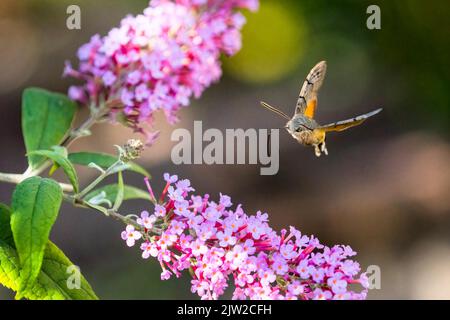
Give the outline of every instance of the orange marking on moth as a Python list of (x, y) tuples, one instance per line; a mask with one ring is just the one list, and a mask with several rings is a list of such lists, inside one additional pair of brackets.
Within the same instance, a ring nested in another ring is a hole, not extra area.
[(317, 100), (315, 99), (313, 99), (308, 102), (307, 107), (304, 114), (306, 114), (304, 115), (310, 118), (313, 118), (315, 113), (315, 111), (317, 104)]

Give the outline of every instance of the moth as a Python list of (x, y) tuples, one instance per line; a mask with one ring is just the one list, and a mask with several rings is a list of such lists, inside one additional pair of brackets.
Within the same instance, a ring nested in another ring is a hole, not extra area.
[(328, 151), (326, 147), (325, 139), (328, 132), (341, 131), (359, 125), (369, 118), (379, 113), (383, 109), (380, 108), (371, 112), (345, 120), (331, 123), (326, 125), (321, 125), (314, 120), (315, 113), (317, 105), (317, 101), (318, 92), (323, 83), (327, 67), (326, 61), (321, 61), (313, 67), (306, 78), (300, 91), (295, 110), (295, 114), (292, 118), (288, 116), (280, 110), (264, 102), (260, 102), (262, 106), (288, 120), (285, 127), (289, 134), (300, 143), (307, 146), (313, 146), (315, 150), (315, 156), (320, 157), (322, 153), (328, 156)]

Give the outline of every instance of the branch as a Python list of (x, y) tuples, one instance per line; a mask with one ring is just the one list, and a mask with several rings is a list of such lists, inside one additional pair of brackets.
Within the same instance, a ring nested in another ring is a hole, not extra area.
[(105, 211), (97, 209), (84, 200), (83, 199), (79, 199), (75, 197), (70, 195), (64, 194), (64, 200), (72, 204), (77, 207), (88, 209), (93, 209), (102, 213), (106, 216), (111, 217), (127, 225), (132, 225), (137, 230), (143, 233), (152, 233), (156, 234), (161, 235), (162, 231), (161, 229), (155, 228), (144, 230), (142, 226), (137, 223), (136, 221), (129, 217), (119, 213), (114, 210), (103, 208)]
[[(33, 176), (31, 175), (20, 174), (0, 173), (0, 181), (13, 184), (18, 184), (20, 183), (29, 177)], [(73, 192), (73, 186), (69, 184), (62, 183), (58, 183), (64, 192)]]

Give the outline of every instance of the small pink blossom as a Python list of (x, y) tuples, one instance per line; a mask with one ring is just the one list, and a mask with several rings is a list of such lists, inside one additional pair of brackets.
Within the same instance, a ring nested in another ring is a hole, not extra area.
[(142, 255), (143, 258), (146, 259), (150, 257), (151, 256), (156, 257), (158, 253), (158, 251), (155, 245), (149, 242), (145, 242), (141, 244), (141, 250), (143, 250)]
[(328, 277), (327, 283), (333, 292), (337, 294), (346, 292), (347, 284), (347, 282), (346, 281), (342, 279), (342, 274), (340, 273), (336, 273), (338, 274), (335, 274), (329, 278)]
[(176, 175), (171, 175), (167, 173), (164, 173), (164, 180), (169, 183), (172, 184), (176, 182), (177, 182), (178, 178), (178, 176)]
[(314, 269), (308, 266), (308, 261), (306, 260), (302, 260), (298, 265), (296, 269), (297, 273), (299, 274), (301, 278), (307, 278), (310, 276), (311, 272), (311, 270), (315, 270)]
[(274, 256), (274, 261), (272, 265), (272, 269), (276, 274), (283, 275), (287, 273), (289, 269), (286, 261), (281, 255), (277, 254), (275, 255)]
[(267, 286), (269, 285), (276, 280), (276, 276), (274, 272), (272, 270), (268, 269), (266, 270), (261, 270), (259, 271), (259, 275), (261, 283), (263, 286)]
[(134, 227), (131, 225), (127, 225), (126, 230), (121, 233), (121, 236), (123, 240), (126, 240), (126, 244), (130, 247), (134, 246), (136, 240), (139, 240), (142, 236), (142, 234), (140, 232), (136, 231)]
[(329, 300), (332, 298), (332, 294), (331, 292), (327, 290), (323, 290), (319, 288), (318, 288), (314, 290), (313, 295), (313, 299), (316, 300)]
[(300, 281), (293, 281), (292, 283), (288, 285), (288, 292), (294, 296), (299, 296), (299, 295), (304, 293), (304, 287), (301, 283)]
[(168, 270), (163, 270), (161, 274), (161, 280), (166, 280), (170, 279), (171, 275), (171, 272)]
[(152, 215), (150, 216), (148, 212), (147, 211), (143, 211), (141, 214), (141, 217), (136, 220), (137, 223), (142, 226), (148, 229), (154, 228), (153, 227), (153, 225), (157, 218), (156, 216)]
[(182, 200), (183, 201), (179, 201), (175, 202), (174, 207), (174, 212), (175, 214), (181, 216), (188, 217), (190, 216), (190, 212), (188, 208), (189, 204), (188, 201)]
[(223, 247), (227, 247), (227, 246), (236, 244), (236, 237), (232, 236), (232, 231), (230, 230), (226, 230), (223, 232), (221, 231), (216, 234), (217, 238), (219, 241), (219, 245)]
[(170, 228), (172, 232), (178, 235), (180, 235), (184, 232), (185, 228), (185, 223), (180, 221), (172, 220), (171, 225), (170, 223)]
[(195, 256), (199, 256), (207, 253), (208, 249), (204, 243), (201, 243), (203, 242), (198, 240), (194, 242), (191, 247), (192, 251), (192, 254)]
[(164, 217), (166, 214), (166, 210), (164, 206), (159, 205), (155, 205), (154, 215), (157, 217)]

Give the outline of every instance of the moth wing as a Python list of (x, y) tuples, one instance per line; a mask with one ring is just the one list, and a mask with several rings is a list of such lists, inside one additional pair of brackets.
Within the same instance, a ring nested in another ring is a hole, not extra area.
[(314, 118), (316, 108), (317, 104), (317, 93), (320, 88), (321, 87), (325, 77), (327, 66), (325, 61), (321, 61), (313, 67), (306, 78), (300, 91), (295, 110), (295, 114), (302, 114), (310, 118)]
[(328, 124), (323, 126), (321, 126), (317, 129), (324, 131), (324, 132), (341, 131), (345, 130), (351, 127), (353, 127), (359, 125), (365, 121), (367, 119), (377, 114), (382, 111), (382, 107), (378, 109), (373, 111), (353, 118)]

